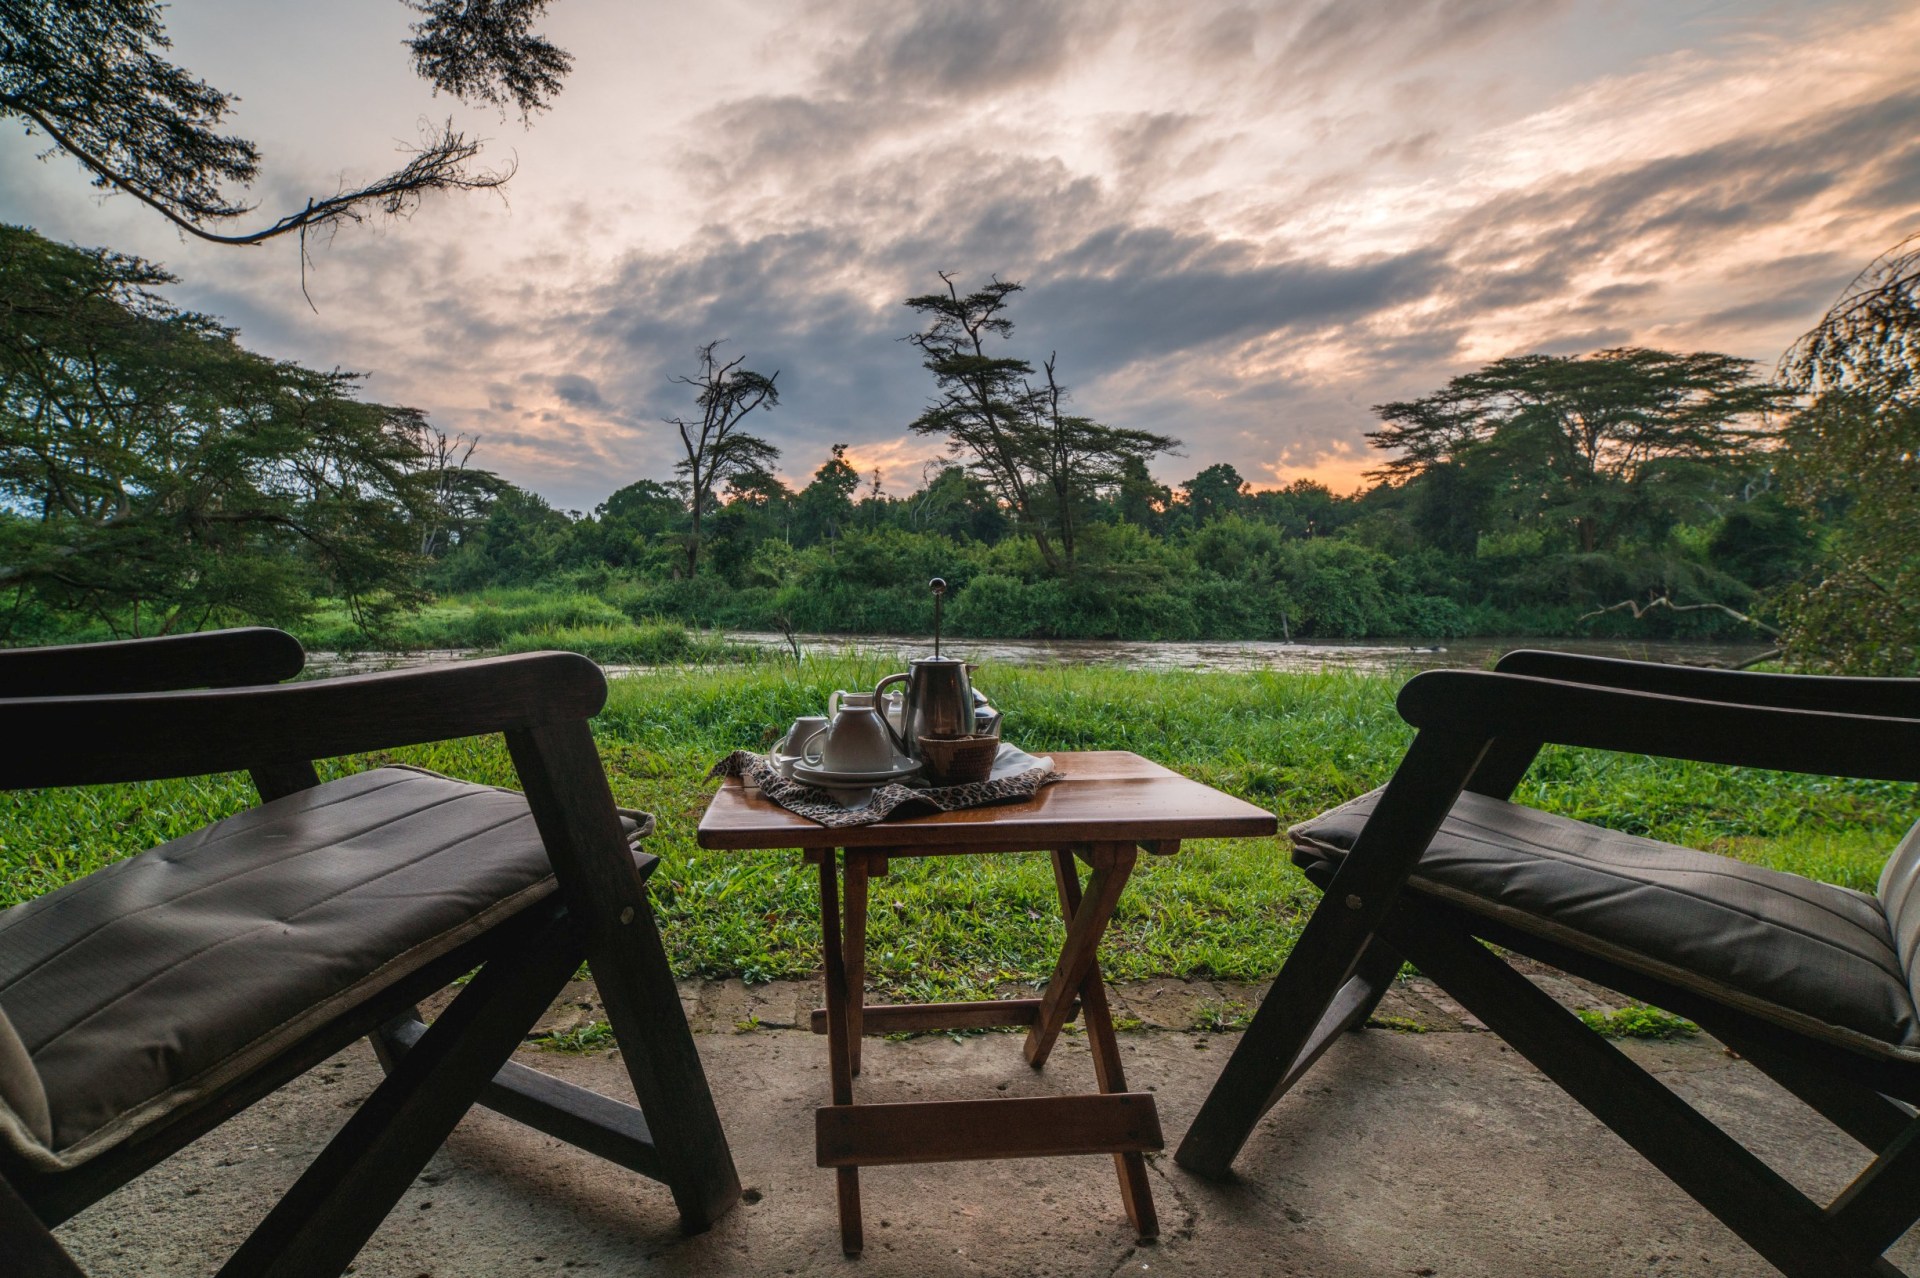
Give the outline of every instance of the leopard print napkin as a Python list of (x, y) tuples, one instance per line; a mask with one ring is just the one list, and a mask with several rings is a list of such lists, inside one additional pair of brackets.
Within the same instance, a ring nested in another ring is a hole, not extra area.
[(764, 796), (786, 809), (831, 829), (865, 825), (883, 821), (1027, 800), (1047, 785), (1065, 778), (1044, 760), (1024, 771), (979, 782), (940, 787), (919, 787), (894, 781), (874, 788), (864, 804), (848, 807), (835, 792), (780, 777), (766, 756), (737, 750), (710, 769), (709, 777), (740, 777), (759, 788)]

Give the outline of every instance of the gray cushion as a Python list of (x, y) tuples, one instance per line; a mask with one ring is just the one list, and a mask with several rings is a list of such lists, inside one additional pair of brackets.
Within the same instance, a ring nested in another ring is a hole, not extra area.
[(51, 1140), (51, 1121), (44, 1087), (25, 1047), (4, 1012), (0, 1010), (0, 1126), (15, 1127), (11, 1142), (44, 1145)]
[(50, 1141), (11, 1151), (44, 1168), (75, 1165), (160, 1116), (239, 1077), (338, 1013), (545, 896), (554, 886), (545, 850), (522, 795), (401, 767), (358, 774), (262, 805), (117, 864), (0, 914), (0, 1001), (42, 1080), (51, 1120)]
[(1920, 1002), (1920, 914), (1920, 865), (1920, 822), (1916, 822), (1886, 864), (1878, 883), (1877, 895), (1888, 920), (1896, 951), (1906, 976), (1910, 994)]
[[(1505, 922), (1802, 1028), (1823, 1027), (1857, 1047), (1859, 1038), (1902, 1050), (1920, 1046), (1920, 1017), (1881, 904), (1867, 894), (1467, 793), (1461, 796), (1415, 871), (1414, 886)], [(1381, 792), (1375, 791), (1291, 829), (1297, 861), (1336, 860), (1351, 848)]]

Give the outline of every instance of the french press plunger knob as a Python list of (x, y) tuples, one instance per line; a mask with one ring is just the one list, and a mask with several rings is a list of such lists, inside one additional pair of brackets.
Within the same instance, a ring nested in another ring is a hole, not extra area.
[(930, 580), (929, 585), (934, 597), (934, 655), (937, 659), (940, 655), (940, 643), (942, 619), (942, 603), (948, 587), (944, 578), (936, 577)]

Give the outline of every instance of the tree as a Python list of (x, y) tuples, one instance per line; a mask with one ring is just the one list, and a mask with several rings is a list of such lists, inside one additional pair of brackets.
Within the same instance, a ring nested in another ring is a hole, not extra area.
[(906, 501), (907, 525), (915, 530), (942, 534), (951, 538), (988, 542), (998, 541), (1006, 531), (1007, 521), (990, 489), (977, 477), (960, 466), (928, 461), (923, 471), (923, 488)]
[(0, 506), (14, 513), (0, 523), (0, 584), (62, 610), (91, 614), (119, 633), (163, 633), (228, 617), (283, 622), (305, 615), (317, 593), (342, 595), (366, 623), (382, 606), (413, 598), (418, 541), (438, 520), (423, 444), (428, 432), (419, 412), (357, 401), (355, 374), (311, 370), (246, 352), (230, 329), (203, 315), (174, 310), (150, 291), (172, 278), (140, 259), (58, 245), (26, 229), (0, 226)]
[(1335, 496), (1324, 483), (1300, 477), (1282, 488), (1250, 494), (1244, 502), (1248, 509), (1278, 527), (1289, 537), (1308, 538), (1330, 535), (1352, 520), (1359, 503), (1358, 496), (1343, 498)]
[(861, 482), (859, 473), (845, 458), (847, 444), (834, 444), (828, 461), (817, 470), (812, 480), (798, 495), (795, 502), (797, 519), (803, 544), (834, 541), (850, 528), (854, 511), (853, 496)]
[(689, 579), (697, 573), (703, 513), (713, 501), (713, 490), (733, 475), (768, 469), (780, 456), (778, 447), (739, 428), (744, 419), (756, 409), (770, 410), (778, 404), (777, 371), (770, 376), (743, 368), (744, 356), (722, 363), (716, 353), (720, 339), (697, 348), (698, 372), (692, 376), (675, 375), (671, 381), (694, 388), (698, 418), (671, 417), (664, 420), (677, 429), (685, 455), (675, 468), (686, 484), (692, 529), (686, 545), (686, 572)]
[(1005, 313), (1009, 296), (1023, 290), (1020, 284), (992, 277), (987, 287), (962, 297), (952, 274), (938, 273), (947, 291), (910, 297), (904, 304), (922, 318), (926, 326), (906, 339), (923, 354), (923, 366), (934, 375), (938, 394), (911, 426), (916, 433), (946, 436), (953, 455), (965, 458), (1034, 540), (1051, 571), (1072, 563), (1078, 509), (1102, 487), (1120, 482), (1128, 456), (1142, 460), (1178, 446), (1177, 440), (1143, 431), (1113, 428), (1064, 410), (1069, 394), (1056, 378), (1056, 356), (1045, 361), (1045, 385), (1033, 384), (1034, 366), (1026, 359), (988, 354), (988, 338), (1009, 339), (1014, 326)]
[(541, 496), (504, 481), (485, 514), (456, 552), (436, 568), (436, 580), (446, 588), (471, 589), (491, 585), (532, 585), (562, 566), (570, 548), (573, 521), (567, 514), (556, 510)]
[[(402, 168), (370, 184), (318, 198), (264, 226), (243, 233), (223, 229), (254, 210), (227, 192), (257, 179), (260, 156), (253, 142), (220, 132), (235, 100), (167, 59), (170, 46), (157, 0), (5, 0), (0, 3), (0, 110), (51, 140), (54, 149), (77, 160), (99, 188), (127, 192), (187, 233), (221, 244), (254, 244), (292, 232), (301, 235), (365, 219), (371, 209), (393, 216), (408, 214), (428, 191), (497, 188), (511, 176), (511, 169), (475, 172), (470, 166), (482, 147), (447, 125), (428, 135)], [(549, 0), (403, 0), (421, 16), (409, 45), (417, 73), (462, 100), (516, 108), (524, 121), (547, 106), (570, 66), (570, 56), (530, 30)]]
[(1077, 531), (1083, 509), (1091, 505), (1101, 493), (1126, 482), (1128, 461), (1144, 464), (1148, 457), (1179, 448), (1178, 439), (1135, 429), (1117, 428), (1062, 410), (1068, 393), (1056, 380), (1057, 352), (1043, 363), (1045, 385), (1029, 391), (1030, 418), (1036, 445), (1033, 467), (1044, 484), (1042, 506), (1050, 514), (1069, 564), (1077, 555)]
[(1828, 555), (1819, 572), (1785, 591), (1780, 601), (1785, 651), (1803, 664), (1867, 674), (1912, 675), (1920, 672), (1920, 533), (1914, 514), (1920, 510), (1920, 236), (1903, 241), (1857, 276), (1818, 325), (1791, 348), (1781, 362), (1782, 380), (1815, 398), (1789, 424), (1786, 433), (1788, 493), (1808, 514), (1831, 528)]
[(924, 319), (927, 327), (907, 338), (923, 355), (923, 366), (935, 376), (937, 398), (909, 425), (917, 434), (946, 435), (951, 452), (965, 459), (1033, 535), (1050, 567), (1057, 563), (1044, 527), (1037, 527), (1028, 465), (1032, 449), (1029, 435), (1026, 380), (1034, 370), (1028, 360), (987, 354), (988, 337), (1009, 338), (1014, 325), (1003, 314), (1009, 297), (1023, 286), (993, 278), (987, 287), (962, 297), (952, 274), (938, 272), (947, 292), (908, 297), (906, 306)]
[(1196, 526), (1239, 510), (1250, 495), (1249, 487), (1232, 464), (1221, 463), (1206, 468), (1183, 485), (1188, 509)]
[(1114, 496), (1115, 514), (1120, 522), (1136, 526), (1150, 532), (1162, 532), (1166, 513), (1172, 502), (1171, 490), (1153, 479), (1144, 460), (1136, 457), (1124, 459)]
[(421, 472), (431, 496), (431, 507), (437, 517), (423, 523), (417, 551), (423, 557), (438, 557), (459, 544), (471, 527), (484, 516), (486, 507), (498, 495), (500, 479), (489, 472), (468, 469), (479, 436), (469, 437), (463, 433), (451, 437), (422, 421), (420, 434)]
[(1527, 516), (1567, 529), (1578, 554), (1610, 551), (1627, 531), (1650, 520), (1673, 519), (1713, 491), (1716, 464), (1742, 460), (1766, 435), (1763, 416), (1784, 398), (1781, 389), (1755, 379), (1751, 361), (1713, 353), (1678, 354), (1641, 348), (1619, 348), (1573, 357), (1530, 355), (1500, 359), (1420, 399), (1375, 406), (1386, 426), (1367, 435), (1373, 446), (1396, 453), (1375, 475), (1399, 482), (1452, 465), (1473, 469), (1490, 468), (1505, 477), (1509, 496)]
[(582, 552), (610, 566), (633, 569), (659, 560), (665, 552), (664, 542), (671, 540), (670, 558), (677, 560), (683, 554), (678, 535), (684, 515), (684, 501), (671, 485), (652, 480), (641, 480), (613, 492), (593, 510), (592, 516), (575, 526), (574, 537)]

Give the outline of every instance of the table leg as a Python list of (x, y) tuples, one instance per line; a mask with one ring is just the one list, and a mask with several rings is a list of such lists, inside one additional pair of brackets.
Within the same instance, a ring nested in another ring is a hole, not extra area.
[[(1089, 971), (1094, 966), (1097, 947), (1130, 874), (1137, 854), (1131, 845), (1102, 844), (1094, 848), (1094, 867), (1087, 882), (1084, 899), (1074, 910), (1068, 924), (1068, 935), (1023, 1049), (1030, 1064), (1037, 1069), (1044, 1065), (1065, 1023)], [(1069, 864), (1069, 872), (1077, 879), (1077, 872)]]
[[(1096, 958), (1090, 965), (1079, 991), (1099, 1091), (1106, 1093), (1120, 1093), (1128, 1090), (1105, 990), (1104, 979)], [(1139, 1238), (1144, 1240), (1158, 1237), (1157, 1215), (1142, 1153), (1131, 1152), (1113, 1154), (1126, 1213)], [(1073, 853), (1058, 849), (1052, 853), (1056, 882), (1064, 917), (1071, 923), (1077, 915), (1083, 899)]]
[(870, 863), (868, 854), (847, 850), (844, 854), (844, 961), (847, 985), (847, 1027), (850, 1074), (857, 1077), (860, 1073), (864, 1025), (864, 997), (866, 932)]
[[(832, 1099), (834, 1106), (850, 1106), (853, 1102), (852, 1073), (848, 1018), (848, 977), (841, 942), (837, 857), (829, 850), (819, 860), (820, 898)], [(838, 1207), (844, 1253), (858, 1255), (864, 1247), (858, 1168), (852, 1166), (836, 1168)]]

